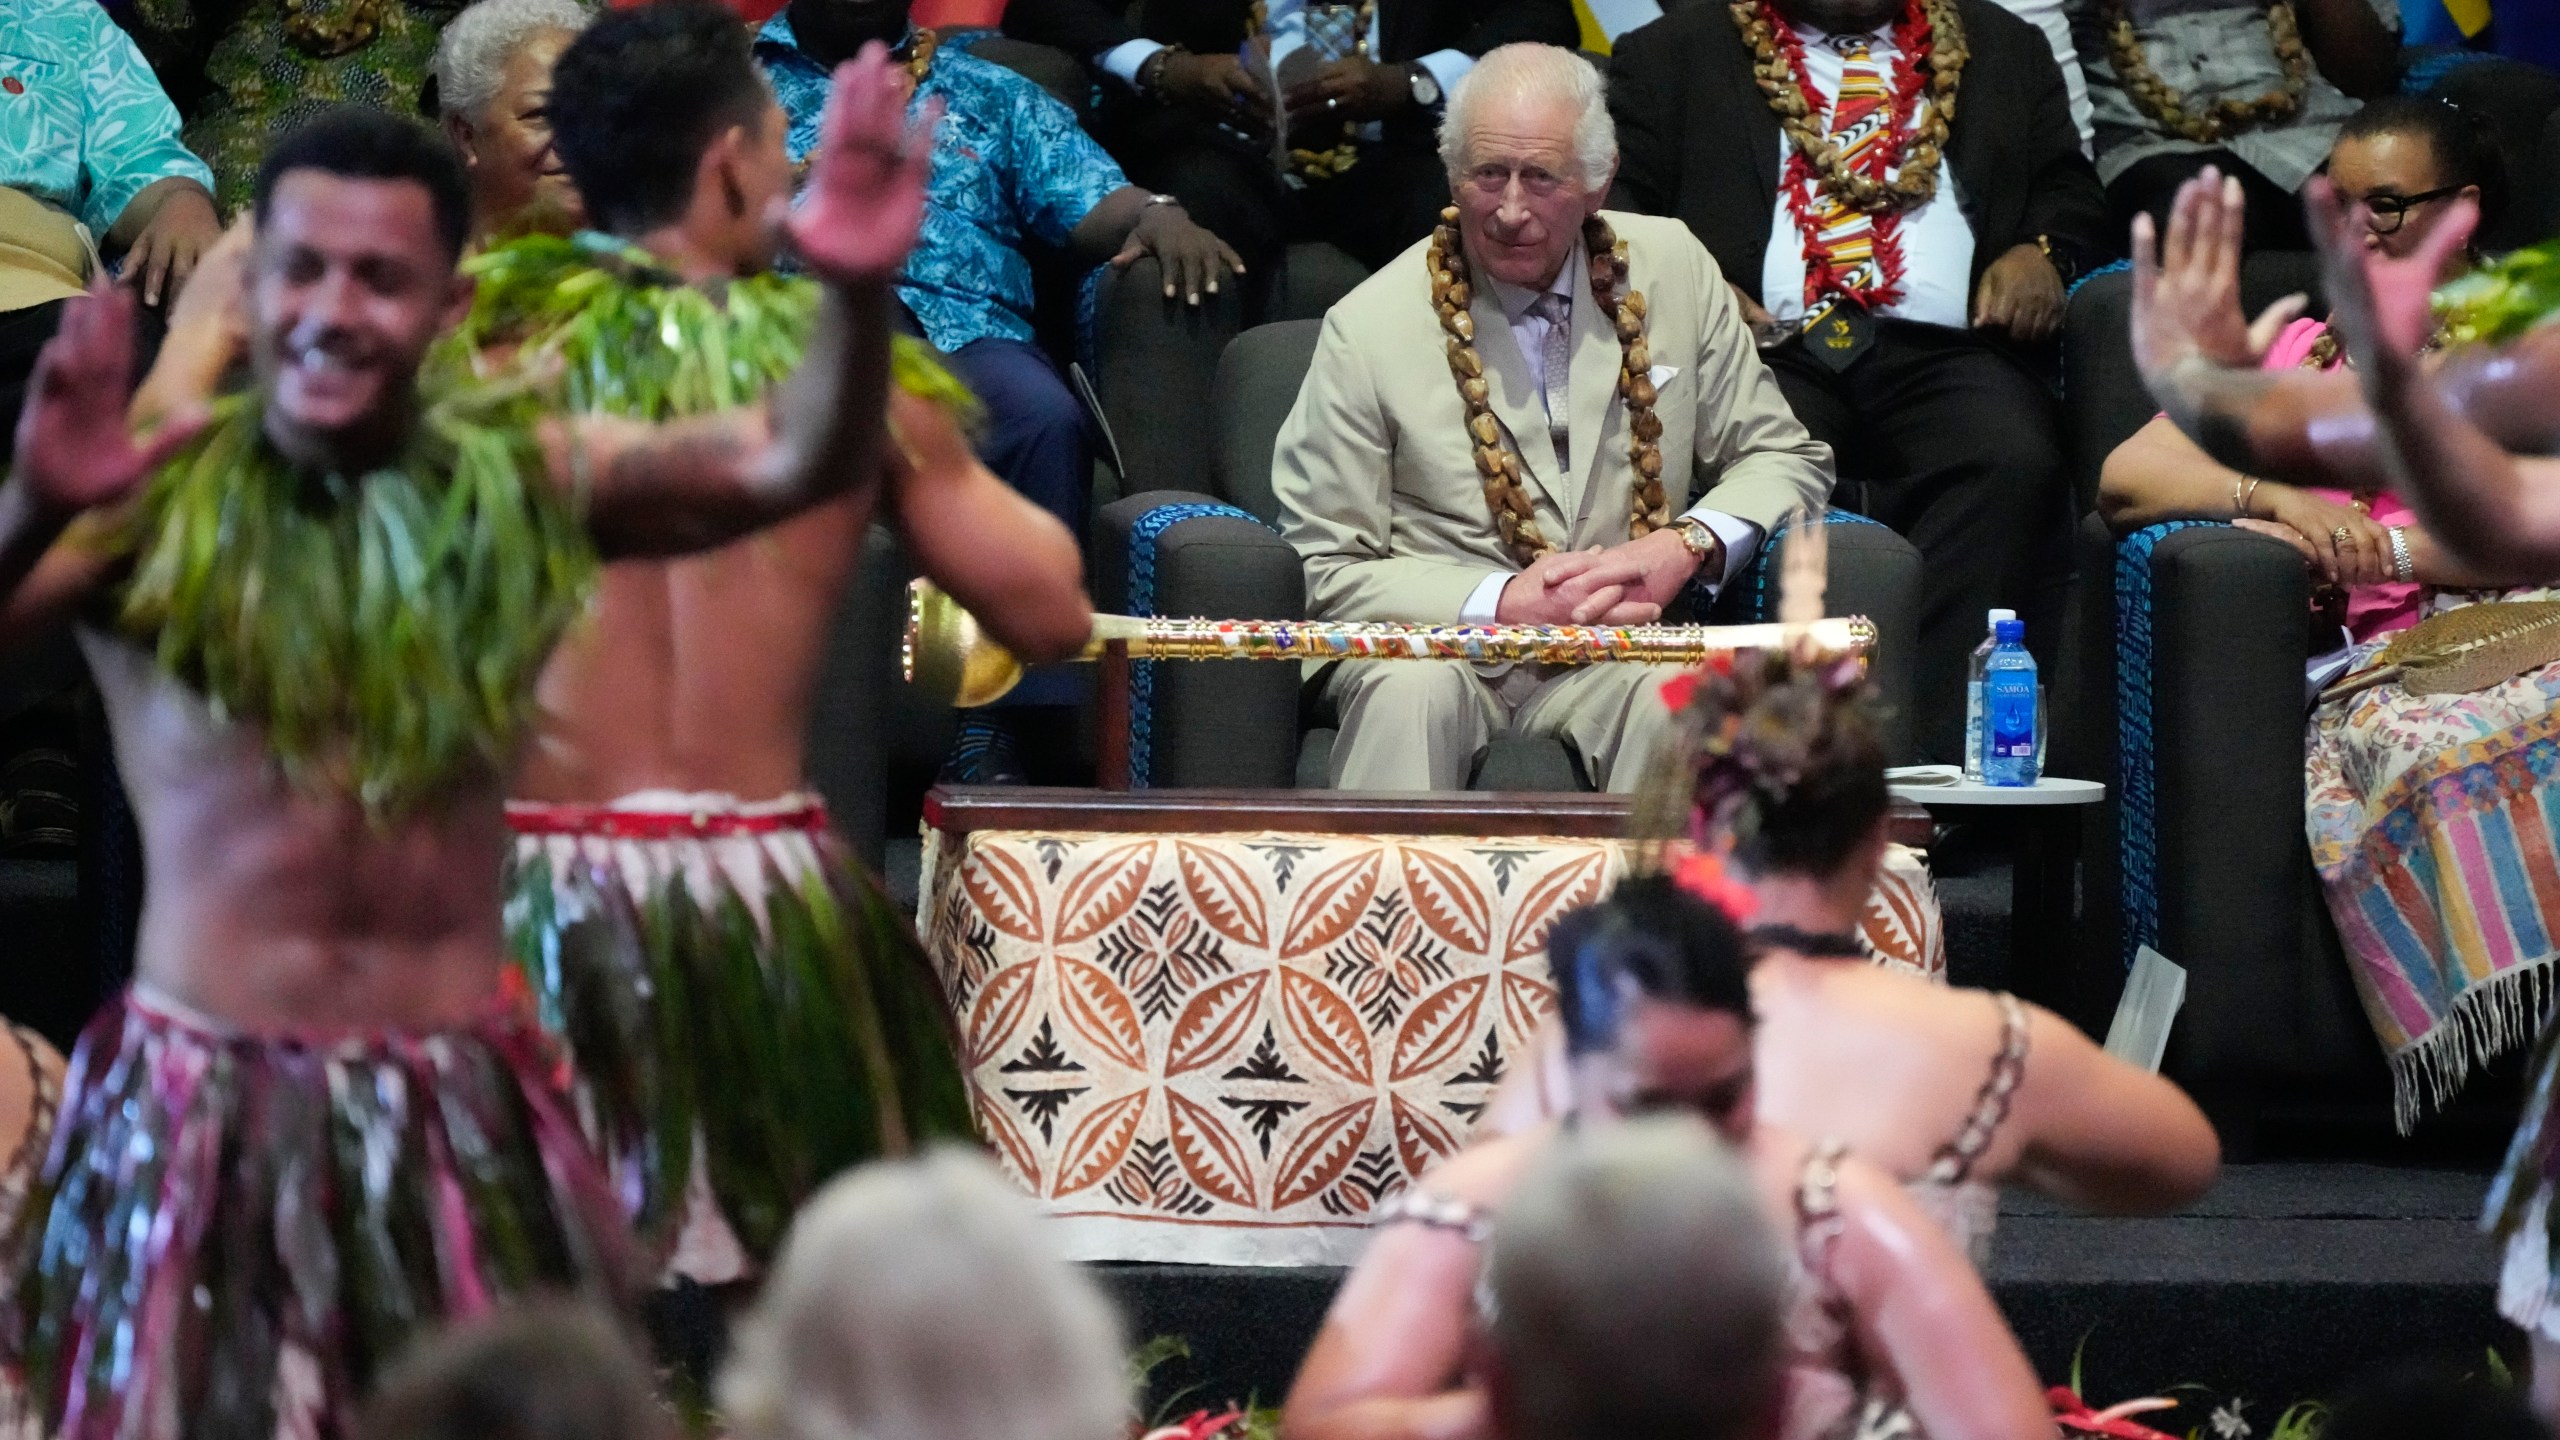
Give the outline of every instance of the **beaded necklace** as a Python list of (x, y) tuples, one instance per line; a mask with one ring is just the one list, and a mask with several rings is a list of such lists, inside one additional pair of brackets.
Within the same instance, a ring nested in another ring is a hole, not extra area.
[[(1427, 251), (1434, 307), (1445, 337), (1448, 362), (1464, 404), (1477, 469), (1499, 533), (1517, 563), (1525, 567), (1554, 551), (1554, 544), (1538, 529), (1532, 503), (1522, 484), (1522, 461), (1504, 442), (1501, 423), (1490, 406), (1490, 386), (1474, 342), (1471, 284), (1454, 206), (1444, 210)], [(1630, 461), (1634, 471), (1630, 523), (1631, 538), (1641, 538), (1670, 524), (1669, 506), (1661, 479), (1660, 420), (1653, 408), (1656, 397), (1645, 331), (1646, 304), (1642, 293), (1628, 287), (1627, 247), (1597, 213), (1584, 223), (1592, 299), (1613, 319), (1623, 358), (1617, 388), (1627, 408)]]

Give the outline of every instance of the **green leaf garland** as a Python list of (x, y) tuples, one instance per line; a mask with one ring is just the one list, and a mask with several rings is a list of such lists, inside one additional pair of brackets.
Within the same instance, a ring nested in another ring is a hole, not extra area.
[[(714, 289), (682, 283), (643, 249), (592, 231), (572, 237), (529, 235), (492, 248), (464, 263), (477, 285), (470, 315), (446, 343), (443, 364), (466, 368), (498, 348), (515, 347), (510, 363), (520, 373), (557, 383), (561, 408), (575, 414), (610, 414), (652, 420), (702, 414), (756, 402), (797, 368), (807, 348), (821, 292), (812, 280), (769, 272), (729, 281)], [(892, 346), (892, 378), (901, 388), (936, 403), (973, 429), (983, 416), (977, 401), (928, 344), (900, 335)]]
[(430, 406), (398, 461), (362, 476), (311, 475), (288, 464), (265, 438), (258, 399), (242, 393), (218, 401), (208, 429), (153, 477), (121, 540), (135, 562), (116, 599), (119, 626), (154, 650), (163, 669), (203, 695), (220, 720), (258, 725), (292, 781), (304, 789), (351, 792), (377, 822), (401, 817), (457, 778), (490, 773), (510, 762), (526, 726), (538, 672), (590, 589), (598, 562), (574, 500), (550, 483), (528, 423), (484, 387), (467, 387)]
[(2512, 339), (2560, 312), (2560, 239), (2514, 252), (2440, 288), (2433, 300), (2452, 344), (2493, 343)]

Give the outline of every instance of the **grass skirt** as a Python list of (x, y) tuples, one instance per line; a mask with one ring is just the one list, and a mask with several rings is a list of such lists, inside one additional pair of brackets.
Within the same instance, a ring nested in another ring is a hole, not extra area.
[(543, 1036), (511, 1012), (452, 1030), (301, 1037), (240, 1034), (135, 991), (110, 1004), (85, 1032), (73, 1056), (50, 1151), (20, 1231), (16, 1286), (0, 1338), (48, 1432), (75, 1439), (343, 1434), (372, 1379), (415, 1335), (530, 1290), (573, 1290), (620, 1301), (634, 1275), (626, 1230), (557, 1087), (557, 1062)]
[(651, 1258), (706, 1284), (734, 1278), (696, 1238), (706, 1229), (696, 1201), (706, 1192), (750, 1264), (770, 1261), (797, 1206), (838, 1170), (930, 1138), (975, 1136), (947, 1010), (911, 926), (874, 878), (836, 844), (821, 803), (803, 795), (749, 805), (727, 796), (649, 793), (607, 806), (509, 806), (518, 839), (509, 887), (508, 930), (545, 1024), (569, 1049), (579, 1110)]

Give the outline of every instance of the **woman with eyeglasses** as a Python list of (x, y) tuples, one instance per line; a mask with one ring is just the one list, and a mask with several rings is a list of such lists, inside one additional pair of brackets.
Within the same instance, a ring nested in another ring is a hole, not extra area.
[(1528, 1131), (1475, 1142), (1380, 1209), (1368, 1248), (1343, 1285), (1291, 1390), (1283, 1415), (1284, 1440), (1487, 1440), (1488, 1402), (1469, 1363), (1482, 1334), (1480, 1273), (1506, 1198), (1562, 1129), (1606, 1125), (1624, 1116), (1672, 1111), (1694, 1114), (1735, 1147), (1753, 1172), (1790, 1269), (1786, 1380), (1779, 1440), (1906, 1434), (1986, 1440), (2052, 1436), (2055, 1430), (2032, 1369), (1964, 1253), (1892, 1178), (1831, 1140), (1805, 1138), (1756, 1120), (1751, 969), (1746, 940), (1726, 911), (1660, 875), (1627, 879), (1604, 901), (1563, 918), (1548, 940), (1572, 1089), (1569, 1111)]
[[(2412, 511), (2386, 491), (2361, 492), (2298, 486), (2241, 474), (2218, 465), (2164, 417), (2156, 417), (2111, 453), (2103, 468), (2098, 508), (2120, 535), (2174, 519), (2226, 520), (2293, 547), (2322, 579), (2332, 611), (2353, 641), (2365, 641), (2417, 623), (2425, 587), (2474, 588), (2491, 579), (2461, 567), (2418, 525)], [(2440, 100), (2394, 95), (2369, 103), (2342, 127), (2326, 168), (2342, 200), (2365, 206), (2367, 248), (2398, 259), (2416, 253), (2462, 199), (2490, 220), (2504, 199), (2504, 171), (2496, 149), (2475, 120)], [(2281, 308), (2260, 319), (2265, 369), (2331, 368), (2341, 363), (2341, 349), (2323, 321), (2300, 317), (2275, 325)], [(2476, 263), (2477, 253), (2465, 245), (2451, 252), (2438, 283), (2458, 278)]]
[[(2454, 558), (2368, 466), (2360, 490), (2298, 486), (2219, 467), (2165, 419), (2156, 419), (2108, 459), (2100, 504), (2120, 531), (2174, 518), (2224, 519), (2292, 546), (2325, 584), (2335, 641), (2311, 662), (2315, 694), (2306, 731), (2306, 837), (2354, 982), (2393, 1071), (2397, 1119), (2404, 1130), (2455, 1093), (2475, 1068), (2528, 1041), (2560, 951), (2560, 885), (2550, 859), (2560, 845), (2560, 781), (2544, 758), (2560, 737), (2560, 662), (2464, 693), (2419, 695), (2379, 674), (2378, 654), (2396, 633), (2432, 615), (2491, 602), (2560, 600), (2549, 565), (2493, 574)], [(2394, 97), (2371, 104), (2342, 130), (2328, 177), (2346, 211), (2336, 228), (2360, 226), (2369, 271), (2431, 270), (2439, 285), (2478, 263), (2467, 237), (2501, 202), (2497, 156), (2466, 116), (2438, 101)], [(2159, 294), (2209, 296), (2233, 335), (2241, 326), (2230, 276), (2240, 226), (2228, 195), (2203, 186), (2179, 201), (2152, 285)], [(2339, 367), (2341, 338), (2312, 320), (2277, 326), (2266, 316), (2248, 330), (2266, 371)], [(2421, 347), (2423, 371), (2448, 374), (2479, 363), (2438, 364), (2442, 328)]]

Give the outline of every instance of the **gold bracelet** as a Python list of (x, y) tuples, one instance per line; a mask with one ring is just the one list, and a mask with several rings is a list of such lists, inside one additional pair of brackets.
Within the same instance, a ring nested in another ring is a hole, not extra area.
[(2235, 480), (2232, 503), (2236, 518), (2254, 518), (2250, 508), (2260, 481), (2257, 477), (2243, 475)]

